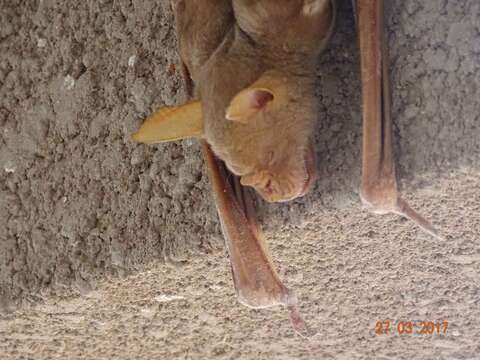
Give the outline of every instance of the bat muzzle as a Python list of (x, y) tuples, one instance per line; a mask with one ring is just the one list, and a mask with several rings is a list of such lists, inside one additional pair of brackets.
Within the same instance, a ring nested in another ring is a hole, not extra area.
[(252, 186), (261, 195), (263, 199), (269, 202), (287, 202), (306, 195), (312, 188), (317, 178), (316, 161), (315, 153), (312, 145), (309, 145), (302, 160), (296, 160), (295, 164), (290, 166), (286, 165), (281, 167), (279, 166), (275, 172), (265, 171), (259, 173), (256, 178), (257, 182), (249, 183), (242, 180), (242, 185)]

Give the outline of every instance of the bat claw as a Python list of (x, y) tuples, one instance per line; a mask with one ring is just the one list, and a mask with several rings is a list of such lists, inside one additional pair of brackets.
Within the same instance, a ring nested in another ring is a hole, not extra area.
[(429, 234), (435, 238), (441, 241), (445, 241), (447, 239), (438, 233), (439, 232), (434, 228), (432, 224), (416, 211), (412, 208), (409, 205), (406, 201), (399, 197), (397, 201), (397, 207), (393, 212), (397, 214), (405, 217), (412, 221), (425, 232)]
[(290, 305), (292, 306), (288, 306), (289, 313), (292, 326), (299, 336), (300, 335), (301, 337), (308, 338), (313, 337), (317, 332), (311, 329), (308, 325), (304, 320), (299, 311), (298, 307), (295, 305)]
[(373, 191), (361, 192), (361, 198), (362, 202), (369, 211), (375, 214), (384, 214), (393, 213), (404, 217), (412, 221), (425, 232), (437, 239), (443, 241), (447, 240), (433, 227), (433, 225), (410, 206), (406, 201), (401, 198), (396, 189), (396, 186), (388, 189), (382, 188), (383, 189), (377, 188)]

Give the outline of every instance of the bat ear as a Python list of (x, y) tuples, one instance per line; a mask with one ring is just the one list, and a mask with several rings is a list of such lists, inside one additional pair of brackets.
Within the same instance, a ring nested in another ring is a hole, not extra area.
[(236, 95), (231, 102), (226, 113), (226, 118), (231, 121), (246, 122), (254, 115), (267, 107), (268, 103), (274, 100), (274, 94), (269, 89), (259, 88), (247, 88)]
[(264, 73), (257, 81), (247, 88), (241, 91), (236, 95), (233, 98), (226, 112), (226, 117), (228, 120), (246, 123), (256, 114), (261, 111), (267, 110), (269, 106), (284, 98), (285, 88), (285, 82), (279, 73)]
[(180, 106), (164, 107), (148, 117), (137, 132), (132, 137), (135, 141), (148, 144), (152, 144), (194, 137), (202, 137), (204, 132), (202, 108), (200, 101), (194, 101)]

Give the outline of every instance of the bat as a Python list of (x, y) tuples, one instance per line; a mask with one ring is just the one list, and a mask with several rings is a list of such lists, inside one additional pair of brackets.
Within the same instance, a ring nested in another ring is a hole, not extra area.
[[(314, 94), (314, 75), (317, 56), (326, 44), (332, 32), (335, 12), (332, 0), (311, 1), (273, 0), (267, 1), (233, 0), (176, 1), (175, 10), (180, 56), (195, 86), (195, 100), (184, 106), (163, 109), (145, 122), (144, 127), (135, 135), (135, 139), (146, 143), (170, 140), (193, 136), (204, 139), (232, 173), (239, 176), (242, 185), (252, 187), (266, 200), (271, 202), (286, 201), (302, 196), (310, 190), (316, 177), (314, 155), (311, 139), (314, 124), (318, 117), (317, 100)], [(159, 125), (160, 119), (173, 116), (183, 119), (175, 130), (181, 131), (190, 125), (195, 133), (168, 134), (163, 127), (157, 127), (158, 132), (153, 132), (152, 128)]]
[[(314, 76), (315, 62), (331, 37), (336, 17), (336, 2), (332, 0), (178, 0), (173, 3), (179, 48), (187, 92), (192, 100), (181, 106), (164, 107), (149, 117), (133, 137), (136, 141), (151, 144), (193, 137), (200, 140), (230, 258), (234, 284), (239, 302), (253, 308), (261, 308), (284, 304), (289, 310), (293, 326), (301, 334), (312, 335), (300, 314), (295, 293), (284, 286), (276, 273), (260, 228), (256, 221), (252, 188), (268, 202), (283, 202), (303, 196), (311, 189), (316, 177), (315, 160), (311, 137), (317, 114), (317, 100), (314, 95)], [(363, 119), (363, 138), (361, 200), (375, 213), (393, 212), (408, 217), (429, 233), (439, 237), (435, 229), (400, 197), (396, 180), (393, 154), (387, 55), (383, 32), (383, 0), (356, 0), (355, 5), (361, 60)]]
[[(187, 91), (196, 99), (182, 106), (162, 108), (147, 120), (133, 139), (141, 142), (154, 143), (192, 137), (200, 138), (218, 210), (230, 257), (235, 288), (240, 302), (255, 309), (282, 304), (289, 308), (292, 322), (296, 330), (305, 334), (308, 330), (297, 309), (295, 294), (283, 285), (273, 267), (261, 230), (256, 223), (251, 192), (242, 186), (252, 186), (266, 201), (285, 201), (304, 195), (315, 181), (315, 163), (310, 139), (317, 111), (313, 77), (316, 58), (326, 44), (332, 32), (335, 12), (334, 3), (329, 0), (319, 2), (287, 1), (202, 1), (175, 1), (174, 9), (180, 56), (183, 62)], [(266, 17), (278, 24), (290, 21), (292, 26), (269, 27)], [(280, 142), (271, 136), (275, 132), (283, 135)]]

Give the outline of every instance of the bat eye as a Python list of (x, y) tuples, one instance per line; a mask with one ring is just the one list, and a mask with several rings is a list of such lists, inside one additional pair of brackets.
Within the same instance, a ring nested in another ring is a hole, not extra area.
[(270, 179), (265, 183), (264, 188), (264, 192), (269, 195), (272, 195), (273, 191), (272, 186), (272, 180)]
[(273, 151), (269, 151), (267, 155), (267, 161), (270, 166), (273, 163), (274, 159), (274, 157), (275, 153)]

